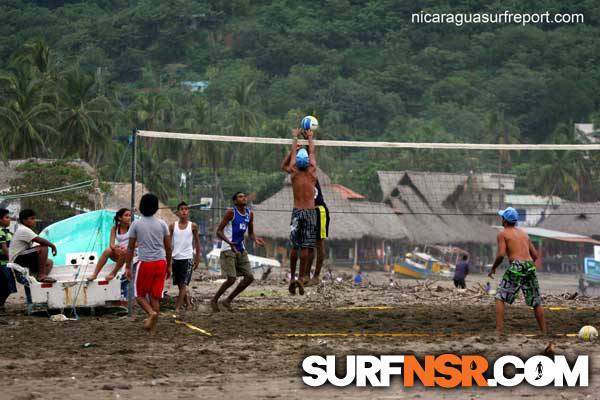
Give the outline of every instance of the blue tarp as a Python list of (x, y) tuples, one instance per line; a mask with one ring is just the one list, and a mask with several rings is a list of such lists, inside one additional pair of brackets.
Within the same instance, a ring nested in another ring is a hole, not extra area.
[(96, 252), (99, 257), (103, 250), (108, 247), (110, 238), (110, 231), (114, 223), (115, 211), (103, 210), (98, 210), (91, 212), (85, 213), (60, 221), (50, 225), (41, 232), (40, 236), (50, 241), (56, 245), (57, 249), (57, 256), (51, 257), (56, 265), (65, 265), (66, 253), (89, 252)]

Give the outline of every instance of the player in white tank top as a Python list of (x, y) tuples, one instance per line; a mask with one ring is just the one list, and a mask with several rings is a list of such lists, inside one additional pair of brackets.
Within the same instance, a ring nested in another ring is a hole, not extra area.
[(187, 220), (187, 224), (184, 229), (180, 229), (181, 222), (175, 223), (172, 236), (173, 240), (173, 253), (172, 258), (175, 260), (184, 260), (193, 258), (193, 238), (192, 225), (194, 224)]
[(172, 260), (172, 272), (173, 284), (178, 286), (179, 292), (175, 307), (176, 314), (185, 302), (187, 308), (191, 309), (193, 305), (191, 295), (188, 288), (193, 270), (197, 269), (199, 264), (201, 253), (200, 240), (197, 225), (189, 220), (189, 207), (185, 202), (181, 202), (177, 208), (178, 221), (170, 225), (169, 228), (171, 234), (173, 247)]

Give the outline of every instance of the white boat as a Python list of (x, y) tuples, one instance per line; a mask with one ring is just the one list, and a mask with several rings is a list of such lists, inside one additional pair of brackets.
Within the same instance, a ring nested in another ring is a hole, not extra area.
[[(262, 273), (271, 268), (281, 268), (281, 263), (274, 259), (255, 256), (249, 254), (249, 259), (251, 266), (252, 271), (258, 273)], [(207, 256), (207, 262), (209, 271), (220, 273), (220, 263), (219, 261), (220, 257), (221, 249), (216, 248), (209, 252)]]
[(107, 263), (99, 274), (97, 279), (91, 282), (86, 279), (93, 273), (100, 253), (107, 247), (115, 211), (100, 210), (78, 215), (56, 223), (49, 226), (41, 232), (40, 236), (47, 239), (56, 244), (58, 252), (56, 256), (49, 257), (55, 262), (49, 277), (56, 279), (56, 283), (47, 283), (39, 282), (34, 276), (30, 275), (28, 269), (13, 263), (7, 265), (18, 275), (18, 281), (25, 286), (27, 301), (27, 310), (29, 314), (36, 311), (54, 309), (61, 310), (72, 307), (99, 307), (123, 305), (122, 286), (121, 277), (124, 272), (123, 268), (115, 279), (108, 281), (104, 278), (113, 268), (115, 264)]

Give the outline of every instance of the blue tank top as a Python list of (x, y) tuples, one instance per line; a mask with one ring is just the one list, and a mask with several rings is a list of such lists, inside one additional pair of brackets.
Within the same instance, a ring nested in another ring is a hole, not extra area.
[[(246, 208), (245, 214), (240, 214), (237, 208), (233, 208), (234, 216), (232, 220), (227, 224), (224, 230), (224, 233), (228, 240), (233, 243), (238, 251), (245, 251), (244, 238), (246, 232), (250, 221), (251, 212), (250, 208)], [(229, 244), (223, 241), (221, 251), (230, 250)]]

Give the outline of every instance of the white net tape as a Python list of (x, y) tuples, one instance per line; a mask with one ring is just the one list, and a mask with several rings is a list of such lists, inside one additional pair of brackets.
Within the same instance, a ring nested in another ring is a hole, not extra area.
[[(330, 140), (315, 140), (315, 145), (319, 146), (336, 147), (371, 148), (384, 148), (388, 149), (393, 148), (415, 149), (478, 150), (518, 150), (546, 151), (550, 150), (559, 151), (587, 151), (600, 150), (600, 144), (497, 144), (465, 143), (430, 143), (408, 142), (379, 142)], [(154, 138), (206, 141), (240, 143), (270, 144), (283, 145), (291, 145), (293, 139), (279, 138), (235, 136), (180, 133), (138, 130), (136, 135), (140, 136)], [(302, 144), (307, 144), (305, 140), (297, 141)]]

